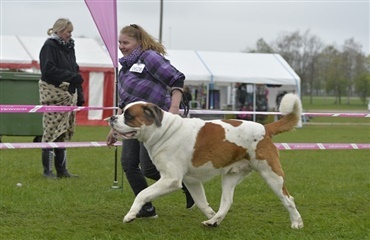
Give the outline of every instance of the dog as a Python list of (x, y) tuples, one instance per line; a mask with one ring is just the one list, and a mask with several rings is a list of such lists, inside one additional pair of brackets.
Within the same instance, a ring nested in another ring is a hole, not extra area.
[[(220, 225), (232, 205), (234, 190), (237, 184), (253, 171), (257, 171), (267, 183), (280, 200), (289, 213), (292, 228), (297, 229), (303, 227), (303, 221), (300, 214), (296, 208), (293, 197), (289, 194), (284, 184), (284, 174), (279, 159), (279, 152), (272, 140), (272, 136), (281, 133), (294, 130), (301, 116), (302, 109), (300, 98), (296, 95), (290, 93), (285, 95), (281, 102), (280, 111), (284, 116), (280, 120), (264, 125), (254, 122), (235, 119), (211, 120), (206, 121), (198, 118), (183, 118), (177, 115), (164, 111), (154, 104), (140, 101), (128, 104), (121, 115), (113, 115), (108, 120), (111, 127), (118, 136), (127, 139), (137, 139), (143, 142), (154, 164), (162, 177), (156, 182), (139, 193), (136, 197), (129, 211), (124, 217), (123, 221), (128, 223), (134, 220), (139, 211), (145, 203), (181, 188), (183, 182), (188, 189), (194, 200), (196, 205), (209, 220), (201, 222), (205, 226), (214, 227)], [(208, 204), (202, 183), (218, 174), (222, 175), (222, 194), (220, 206), (217, 214)]]

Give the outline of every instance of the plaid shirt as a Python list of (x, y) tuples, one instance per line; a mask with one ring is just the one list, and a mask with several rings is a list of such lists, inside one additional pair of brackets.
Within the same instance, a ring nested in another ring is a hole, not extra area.
[(152, 50), (148, 50), (139, 55), (135, 63), (141, 63), (145, 65), (144, 70), (140, 73), (130, 71), (131, 65), (127, 65), (127, 62), (123, 62), (123, 57), (120, 61), (122, 67), (119, 73), (118, 87), (119, 101), (119, 106), (122, 107), (132, 102), (139, 101), (145, 101), (153, 103), (157, 105), (167, 112), (170, 106), (171, 100), (170, 96), (167, 90), (167, 87), (183, 87), (183, 83), (185, 78), (184, 74), (179, 71), (173, 66), (171, 65), (170, 61), (164, 58), (163, 56)]

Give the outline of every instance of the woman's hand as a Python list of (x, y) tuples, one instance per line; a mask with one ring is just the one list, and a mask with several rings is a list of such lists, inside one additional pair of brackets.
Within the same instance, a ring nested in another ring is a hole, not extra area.
[(108, 147), (114, 146), (114, 143), (117, 142), (117, 138), (114, 136), (114, 132), (113, 129), (111, 129), (106, 139), (106, 143)]
[[(173, 88), (171, 91), (172, 96), (171, 97), (171, 105), (169, 111), (171, 113), (175, 114), (179, 114), (179, 108), (182, 97), (182, 89), (180, 88)], [(178, 89), (180, 90), (177, 90)]]

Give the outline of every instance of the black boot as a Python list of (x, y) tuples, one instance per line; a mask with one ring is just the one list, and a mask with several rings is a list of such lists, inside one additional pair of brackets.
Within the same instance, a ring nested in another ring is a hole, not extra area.
[(56, 178), (52, 171), (52, 167), (53, 155), (54, 155), (53, 150), (52, 148), (45, 148), (43, 149), (42, 150), (42, 158), (43, 172), (43, 176), (46, 178)]
[(59, 178), (63, 178), (78, 177), (78, 175), (75, 175), (68, 172), (67, 168), (66, 149), (64, 148), (56, 148), (54, 149), (55, 155), (55, 167), (57, 171), (57, 177)]
[(195, 203), (190, 193), (187, 189), (185, 185), (183, 183), (182, 185), (182, 189), (185, 194), (186, 198), (186, 209), (188, 209), (192, 208), (195, 204)]

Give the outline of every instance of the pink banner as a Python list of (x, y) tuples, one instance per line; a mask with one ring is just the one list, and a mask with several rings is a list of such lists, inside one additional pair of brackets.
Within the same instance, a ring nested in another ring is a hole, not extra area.
[[(280, 150), (347, 150), (370, 149), (370, 143), (275, 143), (275, 146)], [(17, 149), (40, 148), (68, 148), (91, 147), (107, 147), (106, 142), (51, 142), (47, 143), (43, 142), (44, 143), (0, 143), (0, 149)], [(122, 142), (117, 141), (114, 145), (117, 146), (121, 146)]]
[[(255, 111), (257, 112), (251, 111), (235, 111), (215, 110), (189, 110), (190, 115), (191, 114), (221, 114), (219, 115), (226, 114), (244, 114), (273, 115), (281, 115), (281, 113), (279, 112), (261, 112)], [(302, 113), (302, 117), (303, 116), (332, 117), (370, 117), (370, 113), (315, 113), (311, 112), (313, 113)]]
[[(106, 142), (41, 142), (39, 143), (0, 143), (0, 149), (21, 149), (40, 148), (67, 148), (88, 147), (107, 147)], [(114, 145), (117, 146), (121, 146), (122, 142), (117, 141)]]
[[(87, 107), (65, 106), (54, 106), (32, 105), (0, 105), (0, 113), (23, 113), (58, 112), (72, 111), (89, 110), (101, 110), (118, 109), (118, 107)], [(213, 110), (189, 110), (189, 114), (221, 114), (219, 115), (226, 114), (246, 114), (267, 115), (280, 115), (280, 112), (264, 112), (242, 111), (235, 111)], [(370, 113), (302, 113), (302, 115), (309, 116), (316, 116), (337, 117), (370, 117)]]
[(340, 150), (359, 149), (370, 149), (370, 143), (275, 143), (275, 145), (278, 149), (283, 150)]
[(68, 106), (38, 105), (0, 105), (0, 113), (33, 113), (54, 112), (66, 112), (71, 111), (90, 110), (102, 110), (117, 109), (117, 107), (88, 107)]
[(118, 67), (118, 45), (117, 40), (118, 36), (117, 31), (117, 5), (116, 0), (84, 0), (92, 16), (100, 34), (103, 40), (112, 60), (114, 67)]

